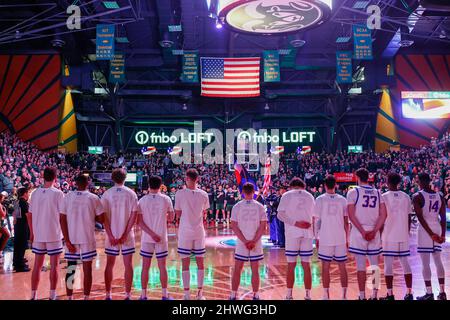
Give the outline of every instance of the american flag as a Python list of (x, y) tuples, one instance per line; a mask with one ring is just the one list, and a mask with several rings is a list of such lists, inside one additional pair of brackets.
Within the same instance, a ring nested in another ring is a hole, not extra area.
[(265, 174), (263, 188), (263, 192), (262, 190), (263, 195), (267, 195), (270, 187), (271, 181), (271, 161), (270, 157), (267, 157), (265, 165)]
[(201, 95), (208, 97), (253, 97), (260, 96), (260, 58), (205, 58), (201, 57)]

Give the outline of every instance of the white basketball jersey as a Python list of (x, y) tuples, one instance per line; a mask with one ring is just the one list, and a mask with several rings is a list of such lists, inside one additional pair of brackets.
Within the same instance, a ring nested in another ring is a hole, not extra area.
[(32, 224), (34, 236), (34, 241), (39, 242), (54, 242), (62, 240), (62, 233), (60, 225), (60, 215), (63, 211), (64, 205), (64, 193), (54, 187), (46, 188), (40, 187), (33, 191), (30, 197), (30, 202), (29, 211), (32, 215)]
[(347, 202), (345, 198), (339, 195), (325, 193), (316, 199), (314, 214), (320, 221), (319, 237), (321, 245), (332, 246), (336, 246), (346, 244), (345, 222), (343, 217), (347, 216)]
[(348, 192), (347, 197), (348, 204), (355, 204), (355, 215), (357, 219), (363, 227), (374, 228), (379, 216), (380, 203), (384, 203), (384, 201), (380, 194), (379, 190), (367, 185), (356, 187)]
[(429, 193), (423, 190), (418, 192), (423, 196), (424, 200), (424, 204), (422, 208), (423, 216), (426, 221), (429, 225), (439, 225), (440, 223), (439, 213), (442, 205), (442, 201), (441, 197), (439, 193)]
[(124, 186), (114, 186), (105, 192), (101, 200), (106, 214), (110, 222), (112, 233), (114, 237), (119, 238), (122, 236), (125, 231), (132, 212), (138, 212), (138, 198), (134, 191)]
[[(154, 232), (161, 237), (161, 241), (167, 242), (167, 216), (168, 212), (173, 212), (172, 202), (169, 197), (160, 193), (154, 194), (149, 194), (145, 196), (139, 200), (139, 214), (142, 214), (142, 218), (145, 224)], [(142, 242), (155, 243), (152, 237), (142, 230)]]
[(381, 195), (386, 205), (387, 215), (382, 234), (382, 242), (409, 242), (409, 215), (411, 211), (411, 199), (407, 194), (401, 191), (389, 191)]
[(90, 244), (95, 243), (95, 217), (103, 213), (104, 211), (99, 197), (87, 191), (70, 191), (64, 198), (64, 209), (63, 213), (67, 216), (67, 221), (69, 234), (69, 238), (72, 244)]
[(179, 238), (186, 240), (204, 239), (205, 235), (205, 232), (203, 224), (203, 212), (210, 207), (208, 194), (204, 191), (200, 189), (191, 190), (186, 188), (178, 191), (175, 196), (175, 210), (181, 210), (182, 212), (180, 219), (179, 232)]
[(258, 202), (254, 200), (242, 200), (233, 207), (231, 215), (231, 220), (237, 222), (239, 228), (247, 240), (252, 240), (254, 237), (260, 225), (261, 221), (266, 221), (267, 217), (263, 205)]
[(313, 196), (308, 192), (304, 190), (295, 189), (287, 192), (282, 195), (278, 208), (278, 212), (283, 211), (285, 215), (289, 217), (290, 220), (295, 221), (305, 221), (311, 223), (311, 227), (308, 229), (302, 229), (295, 226), (287, 224), (285, 225), (286, 237), (295, 238), (302, 237), (310, 239), (314, 238), (312, 226), (312, 219), (314, 211), (315, 201)]

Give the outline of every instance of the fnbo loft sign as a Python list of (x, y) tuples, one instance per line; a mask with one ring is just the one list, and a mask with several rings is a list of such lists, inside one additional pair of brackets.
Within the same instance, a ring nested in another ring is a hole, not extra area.
[[(138, 145), (157, 144), (172, 144), (185, 143), (189, 144), (202, 143), (210, 143), (214, 140), (213, 137), (217, 140), (217, 133), (207, 132), (181, 132), (178, 134), (154, 133), (156, 132), (149, 133), (146, 131), (138, 131), (135, 135), (135, 140)], [(316, 132), (312, 131), (294, 131), (269, 134), (267, 131), (261, 132), (236, 130), (233, 136), (237, 138), (237, 140), (242, 140), (258, 144), (259, 143), (275, 143), (279, 144), (296, 143), (314, 143)], [(230, 136), (228, 131), (235, 131), (232, 129), (227, 129), (227, 137)]]

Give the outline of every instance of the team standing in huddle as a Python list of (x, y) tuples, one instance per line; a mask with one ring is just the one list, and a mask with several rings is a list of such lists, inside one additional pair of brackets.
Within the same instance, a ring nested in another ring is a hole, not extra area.
[[(106, 191), (101, 199), (87, 191), (88, 177), (82, 174), (76, 178), (77, 189), (65, 195), (53, 186), (57, 173), (55, 168), (45, 168), (44, 173), (45, 184), (31, 194), (28, 214), (33, 252), (35, 256), (31, 282), (31, 299), (35, 299), (45, 254), (50, 255), (50, 299), (56, 299), (59, 257), (63, 250), (63, 238), (68, 266), (66, 277), (67, 299), (72, 299), (76, 262), (81, 259), (84, 273), (84, 298), (89, 299), (92, 282), (92, 262), (97, 253), (94, 226), (96, 221), (103, 223), (106, 231), (105, 250), (107, 257), (105, 272), (105, 299), (110, 300), (113, 271), (117, 256), (123, 255), (126, 300), (131, 298), (133, 271), (132, 257), (135, 252), (135, 241), (133, 227), (137, 224), (142, 230), (141, 246), (142, 266), (141, 282), (142, 286), (141, 300), (147, 300), (147, 288), (152, 257), (156, 256), (159, 269), (163, 300), (169, 300), (166, 260), (168, 253), (167, 221), (172, 221), (174, 216), (180, 219), (178, 234), (178, 253), (181, 258), (184, 299), (190, 299), (190, 256), (195, 256), (197, 267), (197, 288), (196, 299), (203, 300), (205, 240), (204, 215), (210, 207), (208, 194), (196, 186), (200, 176), (194, 168), (186, 171), (186, 187), (176, 193), (174, 207), (170, 198), (160, 192), (162, 181), (160, 177), (154, 176), (149, 179), (149, 193), (139, 200), (134, 192), (124, 185), (126, 173), (122, 168), (112, 172), (113, 187)], [(409, 243), (410, 213), (412, 205), (420, 223), (418, 234), (418, 251), (421, 258), (426, 294), (416, 299), (425, 300), (434, 299), (431, 283), (430, 257), (435, 262), (440, 289), (438, 300), (446, 300), (444, 285), (445, 273), (440, 254), (446, 233), (445, 203), (441, 195), (431, 191), (429, 174), (419, 174), (420, 190), (412, 199), (398, 188), (402, 177), (392, 172), (388, 177), (389, 191), (383, 194), (368, 184), (369, 173), (365, 168), (356, 171), (358, 186), (348, 192), (347, 199), (335, 193), (336, 181), (330, 174), (324, 181), (326, 193), (316, 199), (306, 190), (304, 181), (294, 177), (290, 183), (290, 190), (282, 195), (278, 209), (279, 219), (285, 223), (287, 271), (286, 280), (287, 291), (286, 300), (292, 300), (297, 257), (300, 257), (304, 277), (305, 299), (310, 300), (312, 281), (310, 264), (315, 240), (322, 266), (323, 299), (330, 299), (330, 264), (334, 261), (338, 264), (342, 289), (341, 299), (347, 299), (348, 277), (346, 267), (347, 251), (355, 256), (360, 300), (366, 299), (367, 259), (372, 272), (378, 272), (379, 255), (383, 254), (387, 295), (381, 299), (393, 300), (393, 261), (397, 257), (402, 265), (406, 286), (405, 300), (412, 300), (412, 272), (407, 258), (410, 254)], [(235, 264), (231, 282), (231, 300), (237, 299), (241, 273), (245, 262), (251, 261), (253, 298), (258, 301), (260, 281), (258, 271), (259, 261), (264, 259), (262, 236), (265, 232), (267, 218), (264, 206), (254, 199), (254, 185), (247, 183), (242, 187), (243, 197), (231, 210), (231, 227), (237, 237), (235, 252)], [(378, 299), (378, 287), (374, 286), (369, 299)]]

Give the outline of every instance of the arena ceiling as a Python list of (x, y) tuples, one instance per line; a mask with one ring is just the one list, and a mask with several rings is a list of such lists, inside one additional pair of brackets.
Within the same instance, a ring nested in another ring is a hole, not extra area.
[[(267, 49), (289, 49), (293, 40), (305, 40), (304, 45), (298, 49), (297, 62), (303, 65), (334, 66), (336, 49), (351, 46), (350, 42), (336, 43), (337, 39), (350, 36), (352, 24), (365, 21), (368, 17), (364, 9), (370, 4), (378, 4), (382, 11), (382, 29), (374, 33), (374, 48), (376, 56), (381, 57), (386, 48), (398, 48), (398, 38), (414, 40), (414, 44), (408, 48), (401, 48), (402, 51), (432, 50), (437, 51), (447, 48), (450, 43), (450, 11), (429, 4), (436, 0), (382, 0), (378, 1), (344, 0), (333, 0), (331, 18), (319, 27), (289, 36), (261, 36), (239, 34), (225, 28), (219, 30), (215, 28), (216, 20), (211, 13), (215, 0), (153, 0), (81, 1), (77, 0), (41, 1), (20, 0), (20, 1), (0, 1), (0, 50), (11, 52), (11, 50), (62, 50), (71, 63), (80, 62), (81, 57), (94, 53), (95, 25), (99, 23), (113, 23), (118, 26), (117, 37), (125, 41), (117, 44), (120, 49), (126, 52), (127, 66), (130, 70), (153, 67), (173, 67), (179, 64), (179, 57), (172, 53), (173, 49), (197, 49), (201, 55), (224, 56), (256, 55)], [(82, 22), (82, 30), (67, 30), (65, 24), (67, 17), (65, 10), (71, 3), (81, 6)], [(169, 32), (168, 25), (182, 25), (182, 31)], [(395, 54), (398, 50), (392, 50), (384, 55)], [(160, 45), (164, 42), (169, 48), (164, 48)]]

